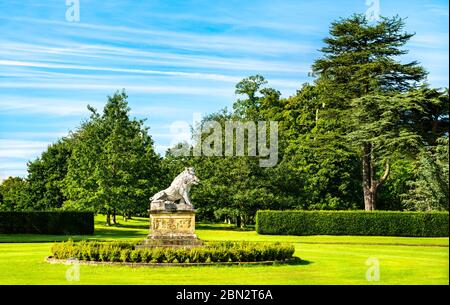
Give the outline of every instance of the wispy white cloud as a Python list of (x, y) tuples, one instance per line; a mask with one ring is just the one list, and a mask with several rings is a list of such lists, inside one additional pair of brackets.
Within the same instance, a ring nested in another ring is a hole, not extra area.
[(15, 140), (7, 139), (0, 139), (0, 158), (30, 158), (35, 157), (48, 147), (47, 146), (51, 144), (50, 142), (38, 141)]
[(235, 77), (217, 74), (205, 73), (199, 73), (171, 71), (162, 71), (142, 69), (117, 68), (111, 67), (88, 66), (68, 64), (59, 64), (36, 62), (15, 61), (11, 60), (0, 60), (0, 65), (9, 66), (30, 67), (58, 69), (86, 70), (93, 71), (99, 71), (114, 72), (125, 73), (142, 74), (159, 75), (174, 76), (194, 78), (214, 80), (229, 82), (235, 83), (235, 82), (239, 81), (239, 78)]
[(298, 23), (285, 23), (280, 20), (277, 22), (265, 20), (262, 21), (258, 18), (243, 18), (245, 17), (237, 18), (230, 16), (221, 16), (221, 18), (217, 18), (217, 16), (213, 16), (197, 15), (185, 13), (172, 13), (168, 14), (162, 13), (146, 12), (145, 14), (150, 18), (158, 18), (162, 20), (174, 20), (178, 22), (189, 21), (195, 21), (208, 24), (225, 25), (229, 25), (235, 28), (254, 28), (268, 30), (276, 30), (286, 32), (301, 34), (310, 34), (313, 32), (317, 32), (321, 29), (316, 26), (308, 24)]
[[(111, 41), (131, 42), (145, 44), (147, 40), (153, 45), (158, 45), (193, 50), (211, 50), (256, 53), (263, 53), (267, 55), (278, 55), (290, 53), (306, 53), (314, 50), (315, 46), (290, 42), (283, 40), (269, 38), (233, 36), (224, 34), (218, 35), (202, 33), (203, 34), (177, 32), (152, 28), (141, 29), (124, 26), (117, 26), (85, 23), (81, 22), (73, 23), (31, 18), (12, 17), (3, 19), (39, 24), (56, 25), (65, 28), (64, 32), (69, 35), (80, 37), (93, 39), (98, 38), (99, 33), (102, 33), (102, 38)], [(79, 31), (83, 29), (88, 31)]]
[(439, 5), (433, 4), (429, 4), (425, 5), (427, 11), (435, 15), (440, 16), (444, 16), (448, 17), (449, 15), (449, 10), (448, 6)]
[(9, 132), (3, 134), (3, 136), (6, 136), (11, 139), (29, 139), (50, 138), (59, 138), (67, 135), (69, 131), (49, 131), (45, 132), (41, 131), (36, 132), (34, 131), (22, 131), (24, 132), (12, 131), (14, 132), (9, 131)]
[(26, 169), (26, 163), (24, 162), (12, 161), (8, 161), (0, 160), (0, 171), (13, 170), (22, 170)]
[(1, 170), (0, 168), (0, 182), (1, 182), (9, 177), (18, 177), (16, 176), (22, 177), (26, 177), (27, 175), (27, 170), (25, 169), (13, 169)]
[(147, 86), (143, 85), (121, 84), (108, 84), (76, 83), (68, 83), (70, 82), (62, 83), (28, 82), (24, 83), (6, 82), (0, 83), (0, 88), (23, 88), (46, 89), (80, 90), (94, 90), (106, 92), (111, 92), (123, 88), (127, 89), (129, 92), (148, 93), (180, 94), (193, 95), (204, 95), (206, 94), (214, 96), (223, 96), (230, 97), (234, 96), (233, 90), (229, 89), (206, 87), (172, 86), (157, 86), (151, 85)]
[[(88, 104), (98, 109), (103, 108), (103, 103), (95, 101), (81, 100), (75, 100), (48, 98), (35, 98), (16, 96), (4, 96), (0, 95), (0, 107), (3, 113), (13, 112), (25, 114), (32, 114), (37, 113), (64, 116), (77, 116), (89, 114), (87, 107)], [(131, 112), (132, 115), (140, 115), (149, 116), (168, 117), (189, 111), (187, 109), (173, 106), (154, 106), (143, 103), (138, 103), (133, 105)], [(56, 137), (66, 135), (68, 132), (14, 132), (7, 135), (12, 138), (16, 137), (20, 138), (47, 137)]]
[(152, 106), (137, 104), (139, 105), (136, 105), (132, 108), (131, 113), (135, 115), (166, 116), (174, 116), (172, 115), (183, 113), (188, 111), (189, 110), (179, 107), (171, 106), (173, 107), (156, 106)]
[[(226, 70), (249, 71), (247, 70), (266, 72), (305, 73), (310, 70), (309, 64), (286, 62), (274, 59), (272, 60), (260, 60), (253, 57), (220, 57), (209, 55), (177, 54), (177, 53), (146, 51), (133, 48), (102, 45), (74, 43), (57, 40), (50, 41), (51, 45), (45, 45), (42, 41), (38, 44), (15, 43), (7, 40), (0, 41), (2, 45), (0, 54), (8, 58), (32, 58), (40, 61), (47, 62), (48, 60), (64, 62), (68, 60), (75, 61), (82, 58), (93, 58), (99, 60), (118, 63), (141, 64), (139, 65), (152, 64), (167, 67), (173, 66), (180, 67), (218, 69)], [(127, 53), (126, 57), (122, 56)]]
[[(216, 83), (212, 86), (217, 87), (217, 82), (222, 83), (232, 91), (233, 86), (247, 75), (235, 76), (227, 76), (218, 74), (196, 73), (174, 72), (134, 69), (111, 68), (107, 67), (84, 66), (65, 64), (58, 64), (33, 62), (13, 61), (0, 60), (0, 66), (11, 67), (11, 69), (5, 69), (0, 75), (4, 77), (12, 77), (16, 78), (15, 83), (28, 83), (38, 79), (42, 82), (61, 83), (64, 81), (71, 83), (82, 81), (92, 84), (111, 84), (116, 83), (120, 88), (123, 84), (146, 85), (155, 85), (151, 82), (160, 83), (165, 78), (173, 82), (179, 83), (183, 80), (194, 80), (198, 78)], [(296, 90), (301, 83), (307, 80), (306, 73), (304, 78), (300, 78), (296, 81), (287, 79), (269, 79), (270, 85), (278, 87), (279, 89)], [(36, 67), (55, 69), (62, 69), (63, 71), (47, 71), (32, 69)], [(84, 70), (100, 72), (100, 74), (80, 73), (75, 72)], [(210, 84), (204, 83), (209, 88)], [(102, 72), (108, 72), (108, 74), (103, 74)], [(66, 72), (65, 70), (71, 71), (71, 73)], [(226, 88), (221, 86), (220, 88)]]
[(425, 48), (430, 49), (438, 49), (447, 48), (448, 50), (449, 44), (449, 40), (448, 33), (420, 33), (422, 34), (417, 34), (411, 38), (410, 43), (410, 45), (417, 47)]
[[(29, 114), (34, 113), (43, 113), (57, 115), (75, 115), (86, 114), (88, 113), (87, 106), (89, 104), (95, 107), (100, 107), (101, 103), (84, 100), (69, 100), (65, 99), (43, 98), (12, 96), (1, 96), (0, 105), (4, 113), (8, 112), (27, 113)], [(17, 82), (16, 85), (21, 86)], [(1, 88), (3, 84), (0, 84)]]

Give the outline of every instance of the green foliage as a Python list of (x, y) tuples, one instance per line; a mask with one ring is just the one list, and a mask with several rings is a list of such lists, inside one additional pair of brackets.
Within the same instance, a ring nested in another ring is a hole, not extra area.
[(382, 210), (404, 210), (405, 208), (403, 201), (404, 195), (408, 190), (410, 182), (414, 180), (414, 161), (413, 157), (408, 157), (403, 155), (395, 154), (390, 159), (391, 164), (389, 177), (378, 191), (377, 204), (377, 209)]
[[(414, 34), (404, 33), (404, 20), (398, 17), (384, 18), (373, 24), (363, 15), (354, 15), (332, 23), (329, 36), (324, 40), (325, 45), (321, 50), (323, 56), (313, 63), (313, 74), (316, 78), (313, 84), (304, 84), (293, 97), (282, 99), (278, 91), (267, 86), (268, 82), (260, 74), (245, 78), (236, 85), (236, 93), (243, 96), (234, 103), (232, 112), (223, 111), (209, 115), (203, 121), (212, 120), (219, 121), (223, 126), (225, 120), (271, 120), (279, 122), (279, 162), (275, 168), (260, 169), (256, 157), (188, 157), (176, 158), (168, 154), (164, 162), (175, 168), (187, 164), (195, 167), (202, 180), (202, 185), (193, 189), (192, 196), (199, 210), (199, 218), (205, 220), (219, 219), (226, 222), (233, 222), (241, 226), (253, 221), (257, 209), (287, 209), (291, 208), (337, 210), (362, 208), (369, 195), (371, 208), (395, 209), (402, 209), (400, 195), (405, 192), (407, 180), (412, 178), (410, 166), (403, 171), (396, 167), (414, 159), (424, 142), (433, 143), (435, 137), (448, 131), (448, 100), (442, 92), (424, 87), (418, 88), (427, 73), (416, 62), (402, 63), (396, 59), (407, 52), (403, 47)], [(198, 127), (194, 126), (194, 135), (199, 133)], [(395, 181), (387, 180), (390, 174)]]
[(408, 209), (415, 210), (425, 211), (436, 210), (448, 210), (449, 200), (449, 148), (448, 137), (439, 138), (437, 147), (427, 147), (420, 153), (415, 172), (416, 179), (409, 182), (409, 190), (402, 195), (403, 203)]
[(50, 212), (19, 212), (13, 211), (15, 212), (0, 212), (0, 234), (7, 234), (29, 233), (36, 234), (81, 234), (93, 234), (94, 228), (94, 217), (93, 213), (87, 212), (70, 212), (66, 211)]
[(19, 177), (9, 177), (0, 183), (0, 211), (18, 211), (30, 209), (30, 198), (28, 190), (29, 186), (28, 182), (24, 179)]
[(95, 109), (89, 108), (92, 113), (90, 119), (82, 124), (74, 134), (72, 155), (69, 160), (67, 174), (64, 179), (64, 194), (68, 199), (63, 207), (71, 209), (86, 209), (109, 214), (121, 214), (129, 216), (133, 214), (145, 213), (148, 206), (148, 198), (159, 189), (161, 178), (160, 159), (153, 149), (153, 142), (143, 121), (129, 118), (129, 110), (126, 93), (122, 92), (109, 97), (102, 114), (97, 113)]
[(68, 160), (71, 154), (71, 137), (63, 138), (48, 147), (38, 158), (33, 161), (28, 163), (28, 175), (27, 179), (29, 184), (28, 191), (30, 198), (30, 207), (34, 210), (46, 210), (60, 208), (67, 199), (63, 194), (62, 187), (62, 181), (66, 175), (67, 172)]
[(255, 75), (244, 79), (237, 84), (235, 92), (237, 94), (245, 95), (248, 98), (244, 99), (239, 99), (234, 103), (233, 107), (234, 111), (238, 116), (243, 117), (247, 119), (256, 120), (261, 117), (261, 102), (262, 98), (258, 95), (261, 91), (261, 87), (267, 83), (264, 77), (260, 75)]
[[(265, 170), (259, 166), (257, 157), (241, 156), (226, 157), (224, 150), (220, 156), (182, 157), (176, 156), (169, 150), (163, 161), (164, 167), (168, 169), (171, 177), (175, 177), (185, 166), (194, 166), (197, 174), (201, 181), (200, 185), (193, 187), (191, 192), (193, 201), (197, 209), (199, 219), (206, 220), (223, 220), (233, 222), (239, 227), (243, 227), (252, 222), (255, 214), (258, 209), (266, 208), (267, 203), (271, 198), (271, 193), (268, 189), (271, 185)], [(207, 121), (214, 120), (224, 126), (225, 121), (237, 119), (236, 115), (223, 111), (209, 115), (202, 120), (201, 124)], [(204, 132), (199, 135), (204, 139), (209, 133)], [(200, 133), (199, 127), (193, 131), (196, 134)], [(226, 135), (222, 134), (223, 140)]]
[(71, 241), (52, 244), (51, 252), (53, 256), (58, 259), (62, 259), (77, 258), (81, 260), (123, 262), (146, 263), (205, 263), (228, 262), (247, 262), (270, 261), (283, 261), (291, 259), (295, 250), (293, 246), (285, 243), (259, 243), (233, 241), (219, 242), (209, 242), (204, 247), (186, 248), (163, 248), (135, 249), (136, 242), (107, 242), (85, 241), (75, 243)]
[[(331, 143), (337, 142), (345, 147), (344, 151), (354, 151), (353, 155), (362, 161), (361, 172), (365, 209), (371, 210), (377, 208), (377, 195), (379, 187), (385, 182), (390, 173), (390, 158), (398, 151), (404, 151), (411, 154), (422, 144), (421, 134), (407, 127), (411, 122), (404, 119), (415, 105), (411, 99), (402, 99), (397, 95), (414, 90), (424, 79), (427, 72), (416, 62), (403, 63), (395, 58), (408, 52), (402, 48), (414, 34), (404, 32), (404, 20), (398, 17), (384, 18), (373, 24), (362, 14), (333, 22), (330, 28), (330, 36), (324, 39), (326, 46), (321, 49), (323, 56), (313, 64), (313, 74), (318, 77), (315, 82), (319, 92), (320, 107), (316, 105), (318, 117), (315, 133), (315, 139)], [(412, 126), (418, 123), (412, 122)]]
[(382, 17), (380, 21), (373, 24), (362, 14), (357, 14), (347, 18), (338, 20), (332, 23), (329, 32), (330, 36), (324, 39), (326, 45), (321, 50), (324, 56), (313, 63), (313, 72), (326, 87), (326, 89), (335, 89), (328, 94), (342, 98), (330, 103), (347, 103), (353, 98), (357, 98), (375, 92), (404, 92), (415, 86), (416, 82), (423, 80), (426, 75), (426, 71), (415, 62), (403, 64), (394, 58), (408, 53), (402, 48), (414, 34), (403, 32), (405, 26), (404, 19), (397, 16), (390, 18)]
[(258, 211), (257, 216), (256, 229), (259, 234), (303, 235), (356, 235), (379, 236), (407, 236), (430, 237), (449, 236), (449, 216), (448, 212), (413, 212), (373, 211), (369, 212), (363, 211)]

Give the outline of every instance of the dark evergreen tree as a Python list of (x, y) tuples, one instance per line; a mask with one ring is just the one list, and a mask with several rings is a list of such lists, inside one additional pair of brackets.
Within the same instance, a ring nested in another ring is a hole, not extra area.
[[(333, 22), (330, 29), (330, 36), (324, 40), (326, 46), (321, 49), (323, 56), (314, 63), (313, 72), (318, 78), (317, 83), (322, 89), (322, 97), (325, 119), (331, 121), (338, 120), (334, 127), (330, 124), (338, 134), (346, 134), (350, 125), (346, 119), (349, 114), (345, 110), (353, 112), (358, 105), (364, 106), (364, 103), (369, 103), (369, 98), (364, 99), (357, 105), (351, 102), (356, 98), (363, 98), (368, 95), (387, 96), (393, 94), (406, 92), (416, 87), (426, 76), (425, 70), (416, 62), (402, 63), (395, 58), (408, 52), (402, 48), (414, 34), (403, 32), (404, 20), (398, 17), (384, 18), (372, 25), (364, 15), (355, 15), (349, 18)], [(385, 181), (389, 174), (389, 159), (377, 160), (374, 155), (377, 145), (368, 139), (361, 144), (362, 174), (365, 210), (373, 210), (376, 206), (376, 195), (378, 187)], [(384, 163), (382, 174), (378, 174), (379, 162)], [(326, 130), (322, 133), (326, 134)]]

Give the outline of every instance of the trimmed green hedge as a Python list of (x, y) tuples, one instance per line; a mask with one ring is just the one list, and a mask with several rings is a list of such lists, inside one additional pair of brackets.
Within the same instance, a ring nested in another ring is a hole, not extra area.
[(410, 212), (388, 211), (304, 211), (300, 210), (280, 211), (267, 211), (258, 211), (256, 215), (256, 231), (260, 234), (293, 235), (355, 235), (378, 236), (402, 236), (425, 237), (449, 237), (449, 212)]
[(93, 234), (94, 228), (94, 214), (91, 212), (77, 212), (59, 211), (45, 212), (34, 211), (32, 212), (0, 212), (0, 234), (51, 234), (80, 235)]
[(134, 249), (138, 242), (113, 242), (83, 241), (79, 242), (67, 241), (53, 244), (51, 251), (54, 258), (59, 259), (63, 259), (76, 258), (80, 260), (91, 261), (116, 262), (153, 263), (204, 263), (227, 262), (247, 262), (270, 261), (284, 261), (292, 258), (295, 250), (293, 245), (278, 243), (224, 242), (208, 242), (203, 247), (185, 248), (144, 248)]

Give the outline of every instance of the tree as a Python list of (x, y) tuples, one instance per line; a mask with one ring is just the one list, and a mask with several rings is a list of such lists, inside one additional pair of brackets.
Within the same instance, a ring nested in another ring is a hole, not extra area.
[[(323, 108), (329, 107), (335, 111), (328, 111), (328, 119), (347, 113), (341, 110), (353, 110), (359, 105), (364, 106), (370, 99), (361, 99), (359, 104), (352, 103), (353, 99), (362, 98), (369, 95), (388, 95), (406, 92), (416, 87), (426, 76), (424, 69), (414, 62), (404, 64), (394, 59), (394, 57), (406, 54), (406, 50), (401, 49), (414, 34), (403, 32), (404, 20), (398, 17), (388, 18), (383, 18), (378, 23), (371, 25), (364, 15), (355, 15), (349, 18), (333, 22), (330, 29), (330, 36), (324, 40), (326, 46), (321, 49), (323, 57), (315, 61), (313, 68), (313, 73), (318, 76), (317, 84), (323, 88)], [(375, 145), (370, 141), (365, 141), (361, 147), (363, 191), (366, 210), (373, 210), (376, 206), (376, 193), (378, 186), (384, 182), (389, 174), (389, 160), (385, 160), (381, 175), (377, 175), (377, 165), (373, 157)], [(339, 131), (346, 134), (345, 124)]]
[(419, 155), (415, 171), (416, 179), (409, 183), (410, 190), (402, 196), (404, 206), (411, 210), (422, 210), (426, 211), (435, 210), (448, 210), (449, 200), (449, 149), (448, 136), (443, 136), (437, 141), (438, 145), (424, 148)]
[[(353, 130), (347, 135), (350, 141), (354, 145), (365, 148), (364, 153), (368, 155), (363, 157), (363, 176), (364, 182), (369, 184), (364, 186), (368, 191), (364, 196), (369, 196), (374, 208), (378, 189), (384, 184), (390, 172), (390, 156), (401, 155), (413, 160), (427, 142), (435, 143), (437, 137), (448, 131), (448, 112), (442, 111), (432, 119), (427, 119), (435, 109), (444, 109), (448, 102), (439, 91), (424, 88), (394, 95), (367, 95), (361, 98), (352, 100), (352, 107), (349, 116), (354, 119), (350, 124)], [(376, 165), (381, 163), (385, 164), (384, 172), (379, 179), (375, 179)], [(447, 120), (447, 127), (444, 126)], [(432, 126), (439, 126), (438, 129)]]
[(260, 104), (261, 97), (257, 95), (260, 93), (261, 87), (267, 83), (263, 76), (258, 75), (254, 75), (244, 79), (237, 84), (236, 85), (235, 93), (238, 94), (244, 95), (248, 98), (244, 99), (238, 99), (233, 105), (234, 114), (238, 116), (253, 120), (259, 120), (261, 113), (261, 102)]
[[(194, 166), (201, 183), (192, 189), (192, 200), (196, 208), (199, 219), (206, 220), (229, 220), (239, 227), (244, 227), (253, 222), (257, 210), (267, 208), (272, 201), (272, 196), (269, 187), (269, 181), (265, 176), (265, 170), (259, 166), (257, 157), (247, 156), (225, 156), (224, 149), (220, 155), (214, 156), (175, 156), (170, 149), (164, 159), (165, 167), (170, 169), (172, 179), (186, 166)], [(200, 134), (202, 141), (196, 145), (200, 145), (210, 132), (201, 128), (206, 122), (211, 121), (218, 122), (224, 130), (225, 121), (232, 121), (240, 118), (236, 115), (225, 110), (210, 114), (203, 118), (199, 126), (194, 130), (194, 134)], [(222, 133), (221, 143), (214, 143), (214, 145), (223, 145), (225, 134)], [(234, 145), (236, 140), (232, 139)]]
[(0, 202), (0, 211), (15, 211), (30, 210), (30, 200), (28, 194), (28, 185), (27, 181), (23, 178), (17, 177), (9, 177), (0, 184), (0, 196), (2, 199)]
[(272, 116), (276, 120), (280, 120), (281, 154), (283, 158), (275, 171), (283, 171), (280, 175), (280, 182), (287, 187), (290, 183), (289, 194), (297, 200), (296, 208), (309, 209), (349, 209), (358, 207), (361, 198), (358, 185), (359, 181), (359, 166), (356, 155), (353, 150), (349, 148), (340, 129), (343, 124), (343, 115), (335, 116), (335, 109), (322, 109), (323, 98), (321, 88), (316, 85), (304, 84), (294, 96), (290, 97), (284, 101), (284, 107), (280, 110), (275, 108), (278, 115)]
[(67, 172), (68, 160), (71, 154), (71, 148), (70, 143), (71, 139), (68, 136), (67, 138), (63, 138), (48, 147), (38, 158), (33, 161), (28, 163), (28, 178), (27, 178), (29, 185), (28, 189), (29, 193), (30, 201), (34, 210), (46, 210), (56, 208), (60, 208), (67, 199), (64, 195), (62, 189), (62, 181), (65, 177)]
[(109, 226), (111, 222), (116, 223), (115, 215), (121, 213), (126, 217), (138, 213), (145, 213), (148, 207), (148, 198), (159, 189), (161, 182), (161, 174), (160, 157), (154, 152), (152, 139), (148, 134), (148, 128), (144, 127), (144, 121), (129, 118), (129, 110), (126, 92), (116, 92), (113, 96), (109, 97), (101, 115), (93, 107), (88, 107), (91, 112), (91, 118), (82, 124), (74, 134), (73, 152), (69, 162), (67, 175), (65, 179), (65, 194), (68, 198), (66, 207), (75, 208), (92, 209), (106, 214), (106, 222)]
[(221, 112), (211, 114), (207, 119), (218, 120), (223, 127), (224, 120), (263, 121), (277, 121), (279, 128), (279, 161), (276, 167), (262, 169), (255, 164), (257, 157), (246, 156), (227, 158), (223, 156), (205, 157), (175, 157), (169, 153), (165, 159), (172, 168), (191, 165), (196, 167), (202, 181), (201, 185), (193, 190), (193, 198), (199, 206), (199, 215), (209, 220), (216, 218), (237, 223), (250, 221), (257, 208), (286, 209), (347, 209), (364, 208), (371, 211), (376, 208), (393, 209), (403, 209), (402, 194), (410, 188), (409, 181), (414, 178), (413, 167), (418, 154), (426, 147), (435, 146), (438, 138), (448, 134), (448, 92), (429, 88), (421, 83), (427, 74), (416, 62), (402, 63), (395, 59), (408, 51), (401, 49), (414, 34), (403, 33), (404, 20), (398, 17), (384, 18), (378, 23), (372, 24), (361, 14), (332, 23), (330, 37), (325, 39), (326, 46), (322, 48), (323, 56), (313, 64), (313, 74), (316, 78), (313, 84), (304, 84), (293, 97), (281, 98), (280, 92), (267, 86), (267, 81), (260, 75), (249, 76), (236, 85), (236, 93), (242, 95), (233, 105), (233, 113)]

